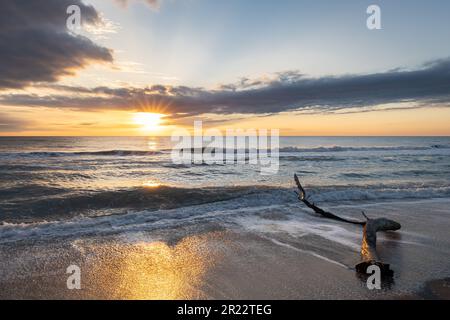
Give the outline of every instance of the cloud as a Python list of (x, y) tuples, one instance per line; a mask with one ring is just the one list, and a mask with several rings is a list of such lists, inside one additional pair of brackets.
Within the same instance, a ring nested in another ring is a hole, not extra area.
[(13, 117), (5, 113), (0, 113), (0, 132), (15, 132), (24, 130), (27, 126), (31, 124), (31, 122), (27, 120)]
[[(154, 10), (158, 10), (160, 7), (161, 0), (137, 0), (146, 3), (150, 8)], [(124, 7), (128, 6), (128, 4), (133, 0), (114, 0), (118, 3)]]
[(403, 103), (401, 108), (405, 108), (405, 102), (409, 102), (411, 107), (427, 104), (445, 106), (450, 106), (450, 59), (447, 58), (427, 63), (414, 70), (404, 70), (398, 69), (379, 73), (358, 75), (330, 76), (315, 78), (308, 77), (296, 71), (281, 72), (272, 78), (263, 78), (255, 80), (241, 79), (237, 84), (223, 85), (214, 90), (192, 87), (155, 85), (142, 88), (127, 87), (119, 88), (98, 87), (92, 88), (51, 85), (50, 87), (60, 93), (44, 96), (25, 94), (4, 95), (0, 100), (0, 104), (15, 106), (38, 106), (92, 110), (108, 109), (135, 110), (141, 105), (155, 104), (167, 107), (167, 112), (176, 118), (194, 116), (202, 114), (250, 114), (263, 115), (291, 111), (314, 113), (323, 113), (343, 111), (352, 112), (378, 110), (377, 106), (384, 104)]
[(51, 0), (41, 1), (16, 0), (12, 1), (1, 1), (0, 6), (0, 89), (11, 88), (21, 88), (36, 82), (56, 82), (61, 76), (73, 75), (75, 71), (84, 67), (93, 62), (113, 62), (112, 54), (110, 50), (96, 44), (89, 39), (80, 35), (71, 34), (66, 27), (66, 20), (68, 16), (66, 12), (67, 7), (71, 5), (78, 5), (81, 10), (81, 17), (83, 25), (93, 25), (102, 23), (99, 14), (92, 6), (85, 5), (81, 0)]

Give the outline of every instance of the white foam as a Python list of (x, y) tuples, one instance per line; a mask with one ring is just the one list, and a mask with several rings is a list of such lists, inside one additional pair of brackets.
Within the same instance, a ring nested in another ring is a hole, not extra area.
[(274, 243), (280, 246), (282, 246), (298, 252), (305, 253), (311, 255), (320, 259), (337, 265), (346, 269), (350, 269), (349, 267), (337, 261), (328, 258), (324, 256), (320, 255), (315, 252), (308, 250), (304, 250), (285, 243), (279, 241), (272, 238), (266, 238), (268, 239)]
[(322, 222), (320, 218), (312, 217), (311, 219), (308, 215), (302, 216), (297, 216), (288, 220), (271, 220), (263, 219), (257, 216), (239, 216), (235, 218), (236, 223), (242, 226), (244, 229), (260, 233), (285, 233), (297, 238), (312, 234), (343, 245), (357, 252), (359, 251), (360, 246), (361, 236), (357, 226), (349, 226), (354, 227), (355, 231), (349, 231), (339, 224)]

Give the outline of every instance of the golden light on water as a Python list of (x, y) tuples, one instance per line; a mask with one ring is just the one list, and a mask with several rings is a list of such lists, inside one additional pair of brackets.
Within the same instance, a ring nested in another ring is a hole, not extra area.
[(147, 146), (148, 144), (148, 149), (152, 151), (157, 151), (157, 142), (153, 141), (148, 141)]
[(156, 131), (160, 129), (162, 124), (164, 120), (162, 119), (166, 116), (164, 114), (147, 112), (138, 112), (133, 114), (133, 120), (134, 124), (139, 125), (142, 130), (147, 131)]

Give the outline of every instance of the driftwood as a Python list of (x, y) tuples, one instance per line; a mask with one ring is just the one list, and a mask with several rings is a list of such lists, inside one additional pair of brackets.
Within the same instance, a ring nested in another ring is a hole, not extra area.
[(384, 218), (379, 218), (373, 219), (369, 219), (363, 211), (362, 213), (366, 220), (364, 221), (359, 221), (343, 218), (335, 215), (335, 214), (325, 211), (309, 201), (305, 191), (300, 182), (296, 174), (293, 175), (298, 188), (300, 192), (296, 192), (299, 200), (303, 202), (307, 207), (311, 208), (314, 212), (319, 214), (323, 217), (339, 221), (363, 226), (363, 236), (361, 250), (361, 262), (356, 265), (355, 268), (358, 273), (366, 274), (367, 268), (371, 265), (377, 265), (380, 269), (382, 276), (392, 276), (393, 272), (388, 264), (381, 262), (378, 256), (376, 249), (377, 231), (394, 231), (401, 228), (400, 224), (392, 220)]

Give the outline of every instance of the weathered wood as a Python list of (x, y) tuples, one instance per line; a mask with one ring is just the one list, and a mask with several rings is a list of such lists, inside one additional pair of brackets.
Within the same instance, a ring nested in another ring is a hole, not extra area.
[(397, 230), (401, 228), (400, 224), (392, 220), (384, 218), (380, 218), (372, 219), (367, 218), (366, 224), (364, 224), (362, 245), (361, 246), (361, 262), (356, 265), (356, 271), (360, 273), (366, 273), (368, 266), (375, 264), (380, 267), (382, 275), (387, 276), (392, 276), (393, 272), (390, 268), (389, 264), (381, 262), (378, 256), (376, 249), (377, 231), (393, 231)]
[(379, 266), (383, 276), (392, 276), (393, 272), (390, 268), (389, 264), (386, 264), (380, 261), (376, 249), (377, 231), (394, 231), (399, 229), (402, 227), (399, 223), (389, 219), (383, 218), (370, 219), (362, 212), (367, 221), (358, 221), (340, 217), (332, 213), (326, 211), (318, 207), (313, 203), (309, 202), (305, 191), (296, 174), (294, 174), (294, 179), (299, 190), (297, 193), (298, 199), (315, 212), (326, 218), (348, 223), (355, 224), (363, 226), (363, 236), (361, 248), (361, 262), (356, 265), (355, 268), (358, 273), (366, 274), (367, 268), (371, 265), (375, 265)]

